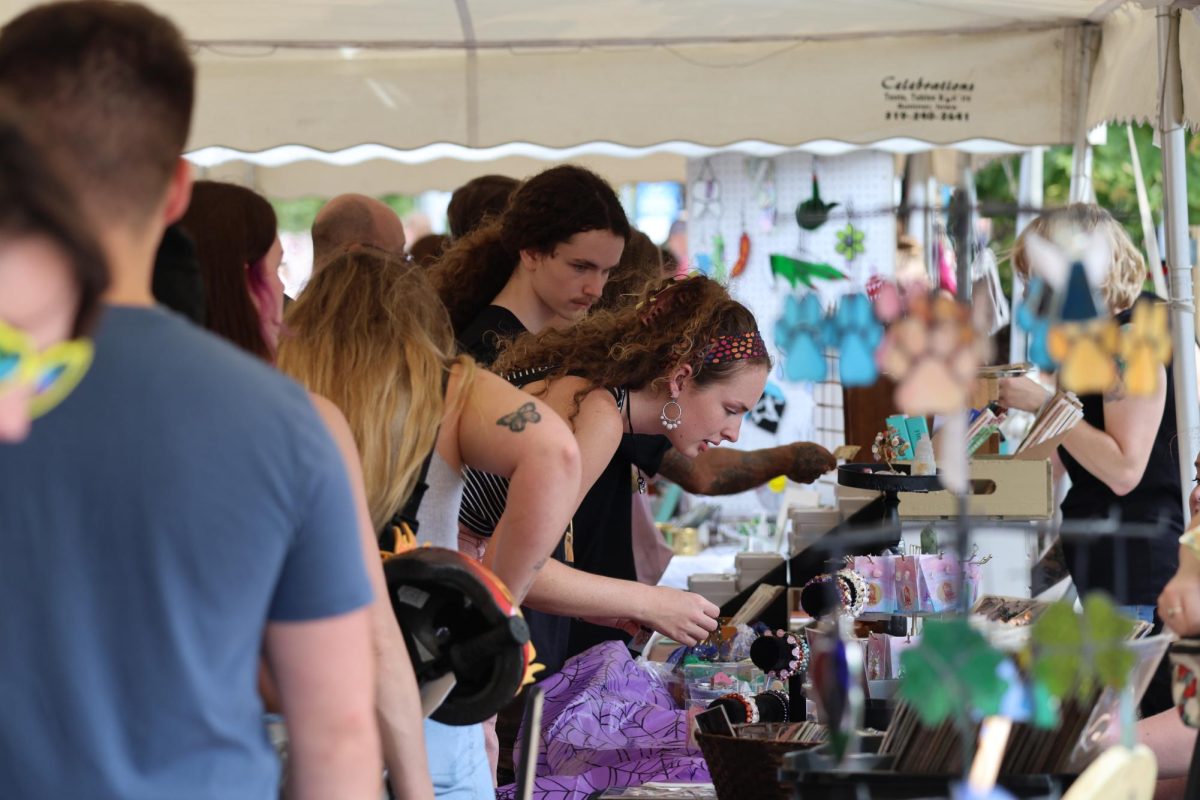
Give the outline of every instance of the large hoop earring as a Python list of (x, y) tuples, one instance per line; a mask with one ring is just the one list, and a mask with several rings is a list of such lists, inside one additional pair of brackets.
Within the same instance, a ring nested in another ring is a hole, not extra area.
[[(664, 406), (661, 413), (660, 418), (662, 424), (668, 431), (672, 431), (676, 429), (680, 426), (682, 417), (682, 407), (674, 400), (669, 400)], [(673, 405), (676, 410), (675, 417), (668, 416), (668, 408)]]

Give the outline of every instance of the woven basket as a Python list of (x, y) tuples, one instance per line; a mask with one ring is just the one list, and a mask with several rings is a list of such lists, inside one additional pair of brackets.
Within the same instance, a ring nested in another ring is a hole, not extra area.
[[(696, 738), (707, 764), (719, 800), (791, 800), (790, 790), (780, 785), (778, 774), (785, 754), (817, 746), (819, 742), (780, 741), (769, 738), (738, 738), (701, 733), (697, 733)], [(786, 727), (775, 725), (755, 725), (751, 726), (738, 726), (739, 730), (746, 728), (763, 728)], [(753, 731), (761, 735), (765, 731)]]

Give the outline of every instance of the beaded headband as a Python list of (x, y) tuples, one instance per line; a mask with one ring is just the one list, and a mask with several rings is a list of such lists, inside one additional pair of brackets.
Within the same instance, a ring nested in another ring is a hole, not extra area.
[(765, 344), (757, 329), (746, 333), (720, 336), (713, 339), (705, 351), (703, 360), (703, 364), (717, 364), (746, 359), (763, 358), (768, 356)]

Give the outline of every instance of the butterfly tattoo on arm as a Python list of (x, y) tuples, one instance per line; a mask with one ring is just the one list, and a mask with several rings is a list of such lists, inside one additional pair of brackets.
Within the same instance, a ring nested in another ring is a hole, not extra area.
[(518, 433), (524, 431), (527, 424), (535, 424), (541, 421), (541, 415), (536, 409), (535, 403), (529, 402), (523, 405), (514, 412), (500, 418), (496, 424), (507, 427), (511, 432)]

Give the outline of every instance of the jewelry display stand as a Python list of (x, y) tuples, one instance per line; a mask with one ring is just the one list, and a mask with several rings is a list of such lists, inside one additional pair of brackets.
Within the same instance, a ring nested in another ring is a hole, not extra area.
[(855, 463), (838, 466), (838, 481), (840, 485), (853, 488), (878, 491), (884, 495), (884, 524), (894, 526), (899, 524), (899, 508), (900, 500), (898, 496), (899, 492), (924, 493), (939, 491), (944, 489), (936, 475), (914, 476), (910, 474), (911, 465), (898, 463), (890, 467), (886, 464), (870, 463), (864, 464)]

